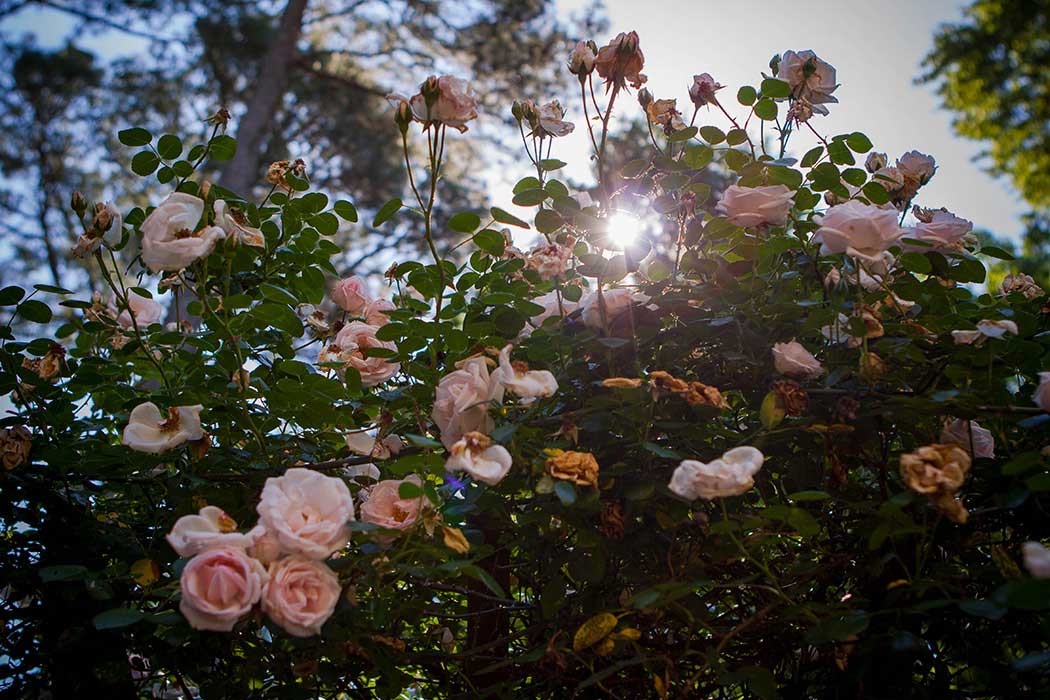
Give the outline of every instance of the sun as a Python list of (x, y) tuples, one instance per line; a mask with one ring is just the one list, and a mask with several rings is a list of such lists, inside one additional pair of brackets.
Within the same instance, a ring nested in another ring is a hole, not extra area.
[(620, 211), (611, 215), (608, 221), (608, 237), (611, 243), (617, 247), (622, 248), (628, 246), (636, 240), (640, 232), (641, 223), (638, 218), (625, 212)]

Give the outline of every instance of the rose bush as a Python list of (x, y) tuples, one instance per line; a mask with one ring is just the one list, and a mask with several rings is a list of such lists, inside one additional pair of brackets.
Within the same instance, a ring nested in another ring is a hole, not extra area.
[[(1, 418), (4, 654), (22, 696), (215, 698), (716, 697), (1037, 697), (1050, 691), (1048, 542), (1050, 359), (1047, 297), (1031, 279), (1013, 275), (1000, 290), (985, 290), (982, 256), (1009, 257), (970, 235), (963, 194), (954, 202), (920, 202), (936, 162), (915, 150), (890, 163), (862, 133), (825, 134), (819, 118), (838, 102), (836, 69), (811, 51), (787, 51), (757, 86), (722, 86), (710, 70), (681, 82), (696, 110), (687, 115), (640, 89), (637, 117), (651, 128), (652, 153), (623, 163), (612, 158), (610, 132), (629, 118), (631, 91), (646, 82), (640, 36), (629, 31), (602, 47), (583, 41), (565, 52), (580, 89), (577, 104), (532, 95), (512, 107), (531, 171), (507, 197), (516, 208), (444, 213), (435, 193), (456, 138), (485, 113), (467, 81), (448, 76), (427, 78), (416, 95), (391, 100), (410, 176), (406, 195), (370, 213), (372, 226), (411, 216), (430, 259), (394, 261), (384, 280), (363, 280), (335, 267), (331, 233), (361, 223), (354, 204), (311, 189), (307, 163), (275, 162), (262, 200), (207, 182), (208, 163), (231, 157), (236, 145), (219, 120), (200, 144), (134, 127), (121, 131), (134, 171), (174, 190), (120, 216), (102, 203), (87, 218), (79, 253), (99, 269), (109, 289), (90, 301), (49, 285), (0, 289), (10, 320), (1, 333), (0, 387), (14, 407)], [(598, 179), (589, 193), (574, 193), (559, 177), (554, 141), (580, 137), (592, 145)], [(633, 237), (613, 243), (612, 224), (626, 209), (640, 218)], [(435, 233), (439, 220), (463, 240), (444, 249)], [(723, 194), (703, 177), (713, 167), (733, 181)], [(40, 323), (41, 337), (15, 336)]]

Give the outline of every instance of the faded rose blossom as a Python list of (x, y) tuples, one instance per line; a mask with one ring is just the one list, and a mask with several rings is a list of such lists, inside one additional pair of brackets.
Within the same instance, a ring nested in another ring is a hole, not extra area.
[(213, 506), (204, 506), (196, 515), (184, 515), (177, 520), (166, 539), (176, 553), (181, 557), (191, 557), (206, 549), (219, 546), (246, 549), (252, 545), (258, 537), (262, 536), (264, 529), (258, 526), (248, 533), (237, 532), (237, 523), (220, 508)]
[(755, 228), (763, 226), (781, 226), (786, 225), (789, 213), (794, 203), (792, 190), (784, 185), (776, 185), (752, 187), (744, 187), (733, 184), (724, 191), (717, 205), (717, 213), (725, 218), (731, 223), (742, 228)]
[(777, 380), (773, 382), (771, 390), (775, 393), (788, 416), (800, 416), (806, 413), (808, 406), (808, 394), (802, 386), (793, 380)]
[(681, 395), (690, 406), (710, 406), (722, 409), (730, 407), (718, 388), (696, 381), (690, 381), (688, 390)]
[(796, 99), (801, 98), (812, 104), (814, 112), (826, 115), (829, 111), (821, 105), (828, 103), (838, 103), (837, 99), (832, 94), (837, 88), (835, 68), (821, 59), (812, 50), (784, 52), (777, 68), (777, 78), (788, 83), (791, 89), (791, 96)]
[(791, 341), (787, 343), (775, 343), (772, 349), (775, 371), (788, 376), (801, 379), (813, 379), (824, 373), (824, 368), (818, 360), (797, 341)]
[(1031, 276), (1023, 273), (1011, 273), (1004, 278), (1000, 286), (1000, 294), (1007, 295), (1017, 292), (1021, 293), (1027, 300), (1032, 300), (1044, 295), (1045, 293), (1039, 286)]
[(416, 523), (426, 500), (425, 496), (403, 498), (398, 494), (402, 483), (409, 483), (421, 488), (422, 482), (417, 475), (409, 475), (405, 479), (380, 481), (367, 490), (367, 496), (360, 506), (360, 520), (385, 528), (397, 530), (406, 530)]
[(318, 357), (318, 364), (333, 363), (343, 363), (342, 371), (351, 366), (360, 374), (362, 386), (372, 387), (387, 381), (400, 370), (400, 364), (381, 357), (366, 357), (364, 351), (371, 348), (383, 348), (396, 351), (396, 346), (393, 342), (380, 340), (376, 337), (377, 327), (360, 321), (354, 321), (342, 327), (328, 346), (321, 350)]
[(693, 81), (688, 90), (691, 102), (698, 108), (704, 105), (717, 102), (716, 92), (724, 87), (719, 83), (708, 73), (704, 73), (693, 76)]
[(493, 377), (484, 358), (478, 355), (457, 363), (458, 369), (444, 376), (438, 385), (431, 417), (439, 429), (442, 443), (449, 449), (465, 434), (471, 432), (489, 433), (494, 426), (489, 410), (490, 403), (502, 401), (504, 388), (498, 377)]
[(865, 159), (865, 167), (868, 172), (873, 174), (884, 168), (888, 165), (888, 158), (886, 153), (882, 153), (871, 151)]
[(240, 618), (247, 614), (260, 599), (267, 580), (267, 572), (258, 561), (249, 557), (242, 548), (221, 546), (206, 550), (195, 556), (184, 567), (180, 579), (180, 610), (193, 629), (229, 632)]
[(388, 436), (378, 441), (374, 430), (370, 431), (361, 430), (348, 433), (344, 436), (346, 443), (350, 450), (358, 454), (372, 457), (379, 460), (387, 459), (400, 452), (402, 444), (400, 439), (396, 436)]
[(954, 444), (960, 446), (976, 458), (990, 459), (995, 457), (995, 442), (991, 431), (980, 426), (976, 421), (960, 419), (950, 420), (946, 419), (939, 438), (941, 444)]
[(579, 301), (570, 301), (556, 291), (552, 291), (532, 300), (533, 303), (544, 307), (544, 311), (529, 319), (529, 325), (522, 330), (521, 337), (528, 337), (531, 333), (533, 328), (540, 328), (548, 318), (561, 318), (569, 315), (580, 307)]
[(201, 426), (200, 417), (201, 405), (171, 407), (166, 417), (162, 415), (160, 410), (153, 402), (145, 402), (135, 407), (131, 412), (128, 423), (123, 432), (122, 443), (135, 451), (159, 454), (174, 448), (188, 441), (202, 440), (205, 433)]
[(940, 210), (931, 213), (930, 221), (922, 221), (913, 228), (904, 230), (904, 237), (918, 240), (931, 244), (933, 247), (917, 246), (904, 246), (908, 249), (921, 250), (937, 250), (954, 249), (959, 247), (963, 239), (973, 228), (972, 222), (958, 217), (948, 211)]
[(467, 122), (477, 118), (478, 97), (468, 82), (450, 75), (443, 75), (439, 77), (430, 76), (420, 87), (420, 92), (408, 100), (414, 117), (425, 125), (436, 123), (454, 128), (462, 133), (467, 131)]
[(1050, 579), (1050, 549), (1035, 541), (1027, 541), (1022, 546), (1023, 563), (1031, 576), (1038, 579)]
[(281, 477), (271, 477), (266, 480), (257, 508), (261, 524), (279, 543), (283, 551), (315, 559), (324, 559), (345, 546), (350, 534), (348, 522), (354, 520), (354, 504), (349, 490), (344, 481), (309, 469), (295, 467), (288, 469)]
[(266, 177), (266, 181), (271, 184), (281, 187), (287, 190), (293, 189), (287, 178), (289, 174), (300, 179), (306, 176), (306, 164), (304, 160), (297, 158), (294, 162), (287, 160), (282, 160), (271, 163), (268, 169)]
[(589, 294), (581, 300), (582, 317), (585, 324), (594, 329), (600, 329), (604, 327), (602, 314), (603, 308), (605, 321), (611, 324), (614, 320), (636, 303), (646, 303), (650, 300), (648, 296), (636, 290), (624, 288), (605, 289), (600, 293), (596, 291)]
[(355, 275), (341, 280), (335, 284), (330, 294), (332, 301), (341, 309), (355, 316), (363, 316), (365, 308), (371, 300), (364, 280)]
[(1018, 328), (1015, 322), (1008, 320), (991, 320), (985, 319), (978, 322), (977, 329), (982, 335), (992, 338), (1003, 338), (1007, 333), (1017, 335), (1018, 333)]
[(594, 62), (594, 66), (598, 73), (606, 82), (607, 91), (610, 85), (623, 88), (627, 82), (636, 89), (640, 88), (647, 80), (646, 76), (640, 72), (644, 66), (644, 55), (640, 48), (638, 34), (633, 31), (628, 33), (620, 33), (605, 46), (600, 48)]
[(327, 337), (332, 332), (332, 325), (328, 322), (326, 314), (321, 310), (317, 309), (313, 304), (299, 304), (297, 308), (298, 314), (316, 335), (320, 337)]
[(0, 460), (6, 470), (10, 471), (26, 463), (32, 447), (32, 436), (29, 430), (24, 426), (19, 425), (0, 429)]
[(468, 432), (450, 448), (450, 454), (444, 466), (447, 472), (465, 471), (477, 481), (494, 486), (504, 479), (512, 465), (512, 456), (503, 446), (493, 443), (487, 435), (479, 432)]
[(897, 168), (893, 166), (885, 166), (876, 171), (873, 175), (872, 180), (882, 186), (889, 194), (894, 195), (900, 191), (905, 185), (905, 179), (903, 173)]
[(582, 80), (594, 70), (595, 60), (595, 54), (586, 42), (580, 41), (575, 46), (569, 58), (569, 67), (570, 73), (578, 76)]
[(936, 163), (933, 157), (913, 150), (906, 153), (896, 160), (896, 166), (909, 186), (915, 190), (931, 180), (936, 170)]
[(251, 532), (260, 532), (253, 542), (246, 550), (249, 555), (265, 566), (267, 566), (285, 554), (277, 538), (259, 525)]
[(832, 207), (822, 216), (814, 218), (820, 226), (813, 239), (821, 242), (820, 254), (846, 254), (863, 260), (873, 265), (883, 263), (883, 253), (896, 244), (904, 232), (900, 227), (894, 210), (863, 204), (854, 199), (843, 204)]
[(684, 460), (675, 469), (668, 487), (675, 494), (688, 500), (700, 498), (710, 500), (743, 494), (754, 485), (753, 477), (762, 467), (765, 457), (758, 449), (748, 446), (743, 446), (730, 449), (719, 458), (707, 464), (696, 460)]
[(273, 622), (295, 637), (307, 637), (319, 634), (324, 624), (332, 614), (341, 596), (341, 586), (335, 573), (324, 563), (296, 556), (290, 556), (271, 563), (268, 571), (269, 577), (262, 594), (262, 609)]
[(221, 199), (214, 202), (215, 225), (221, 228), (228, 237), (232, 237), (238, 242), (252, 247), (265, 248), (266, 244), (264, 235), (259, 228), (251, 226), (243, 211), (238, 207), (230, 204)]
[(558, 388), (558, 384), (552, 373), (546, 370), (529, 370), (527, 363), (520, 361), (510, 361), (510, 353), (513, 346), (508, 344), (499, 352), (499, 368), (491, 374), (493, 381), (499, 381), (507, 389), (522, 399), (522, 403), (529, 403), (536, 398), (553, 396)]
[(1033, 394), (1033, 400), (1037, 406), (1045, 412), (1050, 412), (1050, 372), (1038, 372), (1039, 382)]
[(950, 494), (956, 492), (963, 484), (971, 466), (970, 454), (956, 444), (932, 444), (920, 448), (910, 453), (902, 454), (900, 458), (900, 473), (908, 487), (920, 494), (929, 495), (944, 493)]
[(371, 301), (362, 309), (362, 314), (367, 324), (377, 327), (381, 327), (390, 321), (388, 312), (396, 309), (395, 305), (389, 300), (380, 298)]
[(555, 243), (553, 244), (540, 244), (528, 252), (527, 263), (530, 268), (536, 271), (542, 280), (550, 280), (561, 276), (568, 270), (573, 254), (572, 247)]
[(598, 484), (599, 466), (593, 454), (585, 452), (553, 450), (554, 453), (546, 460), (546, 471), (553, 478), (569, 481), (577, 485), (585, 485), (597, 488)]
[[(826, 114), (826, 110), (814, 105), (804, 98), (796, 98), (790, 105), (787, 111), (785, 119), (787, 123), (803, 124), (809, 121), (815, 113)], [(830, 192), (826, 192), (825, 199), (830, 195), (835, 196)]]
[(217, 242), (226, 238), (226, 233), (218, 226), (207, 226), (197, 229), (204, 211), (204, 201), (193, 195), (183, 192), (175, 192), (154, 209), (139, 226), (142, 236), (142, 260), (151, 271), (180, 270), (211, 253)]
[(872, 350), (861, 354), (859, 361), (858, 374), (862, 379), (870, 384), (874, 384), (886, 374), (888, 367), (884, 360)]
[(645, 109), (649, 122), (652, 124), (661, 126), (668, 135), (674, 132), (685, 128), (685, 124), (681, 118), (681, 114), (676, 108), (676, 99), (661, 99), (649, 102)]
[(535, 123), (529, 122), (533, 129), (533, 134), (540, 137), (562, 137), (566, 136), (574, 131), (574, 123), (564, 120), (565, 112), (558, 100), (554, 100), (541, 106), (535, 110)]
[(130, 291), (127, 295), (127, 304), (130, 309), (130, 314), (128, 309), (121, 310), (117, 316), (116, 300), (111, 301), (110, 315), (116, 315), (117, 324), (126, 329), (130, 329), (137, 324), (139, 328), (143, 329), (153, 324), (161, 321), (165, 313), (164, 307), (154, 299), (145, 297), (134, 291)]

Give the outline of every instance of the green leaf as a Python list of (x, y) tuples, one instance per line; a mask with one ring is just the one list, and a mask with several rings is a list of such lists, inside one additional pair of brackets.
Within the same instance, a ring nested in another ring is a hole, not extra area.
[(41, 568), (38, 573), (40, 579), (45, 582), (66, 581), (84, 579), (90, 570), (81, 565), (55, 565)]
[(805, 153), (800, 163), (800, 166), (806, 168), (811, 167), (820, 159), (824, 152), (824, 147), (818, 145)]
[(553, 233), (563, 226), (564, 222), (561, 216), (556, 211), (549, 209), (543, 209), (538, 211), (534, 221), (536, 229), (542, 233)]
[(351, 202), (344, 200), (339, 200), (334, 205), (333, 210), (338, 217), (355, 224), (358, 220), (358, 213), (355, 207)]
[(479, 248), (489, 254), (497, 257), (502, 256), (504, 251), (506, 242), (504, 236), (500, 232), (490, 229), (485, 229), (474, 234), (473, 241)]
[(703, 145), (694, 145), (686, 148), (683, 161), (689, 168), (697, 170), (702, 169), (712, 162), (714, 153), (710, 147)]
[(853, 132), (847, 136), (845, 140), (850, 149), (858, 153), (865, 153), (871, 150), (873, 146), (872, 143), (866, 135), (860, 132)]
[(789, 84), (782, 80), (775, 78), (767, 78), (762, 81), (760, 88), (763, 97), (770, 98), (786, 98), (790, 95), (791, 89)]
[(526, 207), (540, 205), (547, 197), (547, 193), (542, 189), (531, 189), (525, 190), (518, 193), (513, 197), (512, 202), (516, 205)]
[(855, 160), (852, 154), (843, 141), (831, 141), (827, 147), (829, 156), (832, 162), (839, 165), (855, 165)]
[(33, 287), (37, 290), (42, 292), (59, 294), (60, 295), (66, 295), (73, 294), (73, 291), (64, 288), (46, 284), (34, 284)]
[(160, 159), (153, 151), (147, 150), (143, 150), (134, 155), (131, 162), (131, 168), (134, 173), (143, 177), (150, 175), (157, 169), (160, 163)]
[(867, 199), (873, 204), (880, 205), (889, 202), (889, 194), (883, 186), (877, 182), (873, 181), (868, 183), (862, 188), (862, 192)]
[(372, 223), (372, 227), (377, 227), (389, 220), (402, 208), (403, 204), (401, 198), (393, 198), (384, 204), (377, 212)]
[(454, 231), (462, 233), (473, 233), (478, 227), (481, 221), (480, 217), (475, 213), (471, 212), (460, 212), (451, 217), (447, 225)]
[(729, 145), (734, 146), (745, 143), (748, 139), (747, 133), (742, 129), (735, 128), (726, 133), (726, 141)]
[(757, 93), (754, 87), (746, 85), (738, 89), (737, 99), (740, 104), (747, 106), (753, 105), (757, 98)]
[(136, 127), (118, 131), (118, 139), (124, 146), (134, 147), (145, 146), (151, 142), (152, 136), (150, 132), (142, 128)]
[(979, 254), (1007, 261), (1016, 259), (1014, 255), (1008, 251), (996, 246), (984, 246), (980, 249)]
[(216, 161), (226, 161), (232, 159), (236, 153), (237, 149), (237, 143), (236, 139), (228, 135), (223, 134), (215, 137), (209, 142), (210, 146), (210, 158)]
[(754, 113), (761, 119), (769, 121), (777, 119), (778, 109), (777, 103), (768, 98), (762, 98), (754, 105)]
[(35, 300), (30, 299), (23, 302), (17, 308), (16, 313), (26, 320), (37, 323), (44, 324), (49, 322), (53, 316), (50, 307), (45, 303)]
[(398, 494), (400, 499), (415, 499), (423, 496), (424, 492), (422, 488), (418, 485), (409, 481), (404, 481), (399, 485)]
[(699, 128), (699, 133), (700, 137), (709, 143), (713, 144), (722, 143), (725, 139), (725, 135), (723, 131), (713, 126), (703, 126)]
[(339, 223), (337, 218), (332, 212), (323, 212), (314, 216), (309, 219), (310, 224), (319, 232), (323, 235), (330, 236), (338, 232)]
[(0, 289), (0, 306), (9, 306), (18, 303), (25, 295), (25, 291), (20, 287), (13, 285)]
[(916, 252), (905, 252), (900, 257), (900, 263), (905, 270), (921, 274), (929, 274), (932, 270), (932, 265), (930, 261), (924, 254)]
[(530, 228), (528, 223), (504, 210), (496, 207), (490, 208), (490, 213), (494, 220), (501, 223), (527, 229)]
[(557, 170), (566, 166), (566, 162), (554, 158), (550, 159), (544, 159), (539, 161), (540, 168), (548, 172)]
[(557, 480), (554, 486), (554, 492), (564, 506), (571, 506), (577, 501), (577, 492), (575, 486), (570, 482), (562, 480)]
[(142, 612), (136, 609), (124, 608), (115, 608), (96, 615), (93, 619), (93, 623), (96, 629), (101, 630), (122, 628), (136, 623), (142, 620), (144, 616)]
[(183, 148), (181, 140), (177, 136), (170, 134), (166, 134), (160, 137), (157, 146), (157, 151), (162, 159), (167, 160), (174, 160), (180, 156)]
[(688, 140), (694, 137), (698, 133), (698, 128), (694, 126), (690, 126), (676, 131), (667, 137), (668, 142), (679, 142)]

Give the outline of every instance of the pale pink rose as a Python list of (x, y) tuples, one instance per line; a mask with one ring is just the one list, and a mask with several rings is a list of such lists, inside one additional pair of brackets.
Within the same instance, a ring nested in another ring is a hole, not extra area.
[(865, 159), (865, 167), (868, 172), (873, 174), (884, 168), (888, 165), (888, 158), (886, 153), (882, 153), (871, 151)]
[(249, 557), (242, 548), (224, 546), (205, 550), (191, 559), (183, 569), (180, 580), (181, 601), (180, 610), (194, 629), (230, 632), (238, 620), (249, 612), (260, 599), (267, 580), (267, 572), (259, 562)]
[(595, 55), (587, 43), (580, 41), (575, 45), (574, 49), (569, 58), (569, 69), (571, 73), (578, 76), (582, 79), (591, 73), (594, 69)]
[(354, 520), (354, 504), (349, 490), (343, 480), (304, 468), (290, 468), (280, 477), (271, 477), (266, 480), (257, 509), (261, 524), (279, 543), (283, 551), (315, 559), (324, 559), (345, 546), (350, 534), (348, 522)]
[(650, 300), (648, 296), (635, 290), (624, 288), (604, 289), (600, 295), (597, 291), (589, 294), (581, 300), (582, 317), (585, 324), (594, 329), (600, 329), (604, 327), (602, 313), (604, 307), (605, 321), (612, 322), (636, 303), (646, 303)]
[(968, 421), (963, 419), (945, 420), (939, 441), (941, 443), (958, 445), (964, 449), (976, 458), (994, 458), (995, 441), (991, 431), (982, 427), (975, 421)]
[(709, 73), (704, 73), (693, 76), (693, 82), (688, 91), (691, 100), (697, 108), (704, 105), (716, 102), (716, 92), (725, 86), (719, 84)]
[(681, 497), (690, 500), (701, 498), (709, 500), (739, 495), (750, 489), (754, 485), (753, 477), (762, 467), (765, 457), (758, 449), (748, 446), (731, 448), (718, 459), (706, 464), (696, 460), (684, 460), (676, 468), (668, 485), (669, 490)]
[(791, 377), (808, 379), (817, 377), (824, 373), (824, 369), (819, 361), (797, 341), (791, 341), (787, 343), (775, 343), (772, 349), (775, 368), (777, 372)]
[(226, 233), (219, 226), (206, 226), (198, 230), (198, 225), (204, 212), (204, 202), (200, 198), (185, 192), (175, 192), (153, 210), (140, 225), (142, 236), (142, 259), (151, 271), (180, 270), (211, 253), (217, 242), (226, 238)]
[(949, 212), (943, 211), (937, 211), (932, 214), (931, 221), (918, 223), (914, 228), (905, 230), (904, 237), (918, 240), (931, 244), (932, 247), (918, 246), (905, 246), (911, 249), (920, 250), (939, 250), (956, 248), (960, 242), (973, 228), (972, 222), (956, 216)]
[(1050, 372), (1040, 372), (1038, 376), (1040, 381), (1035, 390), (1033, 395), (1033, 399), (1037, 406), (1045, 412), (1050, 412)]
[(594, 66), (600, 76), (610, 84), (623, 88), (627, 82), (636, 89), (646, 82), (646, 76), (640, 72), (644, 66), (644, 55), (640, 48), (638, 33), (633, 31), (628, 33), (620, 33), (606, 45), (600, 48), (594, 62)]
[(828, 110), (820, 105), (839, 102), (832, 94), (837, 88), (835, 68), (821, 59), (811, 50), (798, 51), (784, 51), (777, 69), (777, 77), (790, 85), (792, 97), (804, 99), (811, 104), (814, 112), (827, 115)]
[(777, 185), (753, 187), (744, 187), (737, 185), (732, 185), (725, 190), (717, 206), (717, 213), (727, 219), (730, 223), (743, 228), (756, 228), (764, 225), (781, 226), (786, 224), (790, 210), (794, 204), (792, 190), (784, 185)]
[(1018, 335), (1018, 328), (1015, 322), (1008, 320), (990, 320), (986, 319), (978, 322), (977, 329), (985, 336), (992, 338), (1002, 338), (1007, 334)]
[(1033, 541), (1029, 541), (1022, 545), (1023, 562), (1030, 575), (1038, 579), (1050, 579), (1050, 550), (1040, 543)]
[(492, 430), (494, 423), (489, 413), (490, 403), (502, 401), (504, 390), (502, 383), (491, 375), (484, 357), (476, 356), (457, 363), (458, 369), (444, 376), (438, 383), (431, 417), (439, 429), (441, 441), (449, 449), (466, 433), (474, 431), (487, 433)]
[(450, 454), (444, 467), (448, 472), (465, 471), (477, 481), (494, 486), (504, 478), (512, 466), (512, 456), (503, 446), (493, 443), (485, 434), (472, 432), (467, 434), (450, 448)]
[(342, 327), (330, 344), (320, 351), (318, 359), (318, 364), (333, 363), (343, 363), (343, 368), (352, 367), (360, 374), (362, 386), (371, 387), (385, 382), (399, 371), (400, 364), (381, 357), (366, 357), (364, 351), (369, 348), (384, 348), (396, 351), (396, 345), (390, 341), (383, 341), (376, 338), (377, 327), (360, 321), (353, 321)]
[(394, 435), (389, 435), (378, 441), (376, 437), (377, 429), (370, 430), (360, 430), (347, 433), (344, 437), (346, 443), (350, 450), (360, 455), (372, 457), (378, 460), (385, 460), (400, 452), (402, 445), (401, 439)]
[[(466, 123), (477, 118), (478, 97), (467, 81), (448, 75), (436, 78), (432, 76), (420, 86), (420, 92), (409, 100), (411, 109), (416, 119), (424, 123), (438, 123), (454, 128), (461, 132), (467, 131)], [(432, 103), (428, 108), (426, 94), (432, 95)]]
[(265, 248), (265, 237), (259, 228), (252, 227), (243, 213), (240, 209), (220, 199), (215, 201), (214, 205), (215, 217), (215, 225), (223, 229), (227, 236), (234, 236), (241, 243), (254, 247)]
[(896, 167), (906, 180), (911, 180), (916, 189), (930, 180), (936, 171), (936, 163), (933, 157), (914, 150), (906, 153), (897, 159)]
[(360, 505), (360, 520), (385, 528), (397, 530), (406, 530), (416, 523), (424, 504), (426, 496), (419, 496), (411, 498), (403, 498), (398, 494), (402, 483), (410, 483), (420, 487), (422, 483), (418, 476), (410, 475), (402, 480), (386, 480), (380, 481), (368, 490), (367, 497)]
[(307, 637), (319, 634), (324, 624), (333, 613), (341, 595), (341, 586), (335, 573), (324, 563), (294, 556), (278, 560), (269, 566), (269, 579), (262, 593), (262, 609), (273, 622), (295, 637)]
[[(154, 299), (145, 297), (134, 291), (129, 291), (127, 295), (127, 302), (131, 312), (126, 309), (122, 310), (117, 317), (117, 324), (126, 329), (131, 329), (135, 324), (141, 330), (152, 324), (160, 322), (165, 313), (164, 307)], [(115, 300), (110, 304), (115, 312), (116, 308)]]
[(820, 226), (813, 239), (821, 242), (820, 254), (847, 254), (873, 264), (882, 262), (882, 253), (897, 243), (903, 232), (897, 221), (897, 214), (894, 210), (863, 204), (853, 199), (843, 204), (831, 207), (823, 216), (814, 218)]
[(561, 276), (567, 271), (573, 254), (572, 247), (556, 244), (541, 244), (532, 249), (528, 255), (527, 261), (530, 268), (536, 270), (542, 280), (548, 280)]
[(261, 532), (247, 549), (247, 554), (266, 566), (280, 558), (284, 553), (277, 538), (266, 530), (261, 526), (256, 526), (252, 532), (260, 531)]
[(206, 549), (218, 546), (248, 548), (263, 534), (263, 529), (258, 527), (247, 533), (237, 532), (237, 523), (220, 508), (213, 506), (205, 506), (195, 515), (186, 515), (179, 518), (166, 538), (171, 546), (180, 557), (191, 557)]
[(574, 123), (564, 120), (565, 113), (559, 101), (554, 100), (539, 107), (537, 111), (538, 128), (537, 135), (546, 135), (552, 137), (562, 137), (566, 136), (574, 131)]
[(137, 451), (158, 454), (174, 448), (186, 442), (202, 439), (204, 435), (200, 420), (201, 405), (172, 407), (165, 416), (153, 402), (145, 402), (135, 407), (129, 417), (129, 422), (123, 432), (122, 443), (132, 449)]
[(390, 319), (387, 312), (392, 311), (396, 308), (392, 302), (386, 299), (376, 299), (369, 302), (365, 307), (362, 314), (365, 320), (365, 322), (373, 326), (380, 327), (388, 323)]
[(522, 338), (530, 336), (533, 328), (540, 328), (548, 318), (559, 318), (570, 315), (574, 311), (580, 307), (579, 301), (571, 301), (562, 296), (556, 291), (552, 291), (530, 301), (545, 308), (544, 310), (529, 319), (529, 324), (524, 327), (520, 334)]
[(553, 396), (558, 388), (558, 384), (552, 373), (546, 370), (529, 370), (527, 365), (522, 362), (512, 362), (509, 357), (513, 346), (508, 343), (499, 354), (499, 368), (492, 373), (492, 379), (500, 382), (505, 388), (521, 398), (523, 404), (529, 403), (537, 398)]
[(371, 300), (365, 282), (359, 277), (355, 275), (341, 280), (335, 284), (330, 295), (333, 301), (338, 307), (355, 316), (364, 316), (364, 310)]

